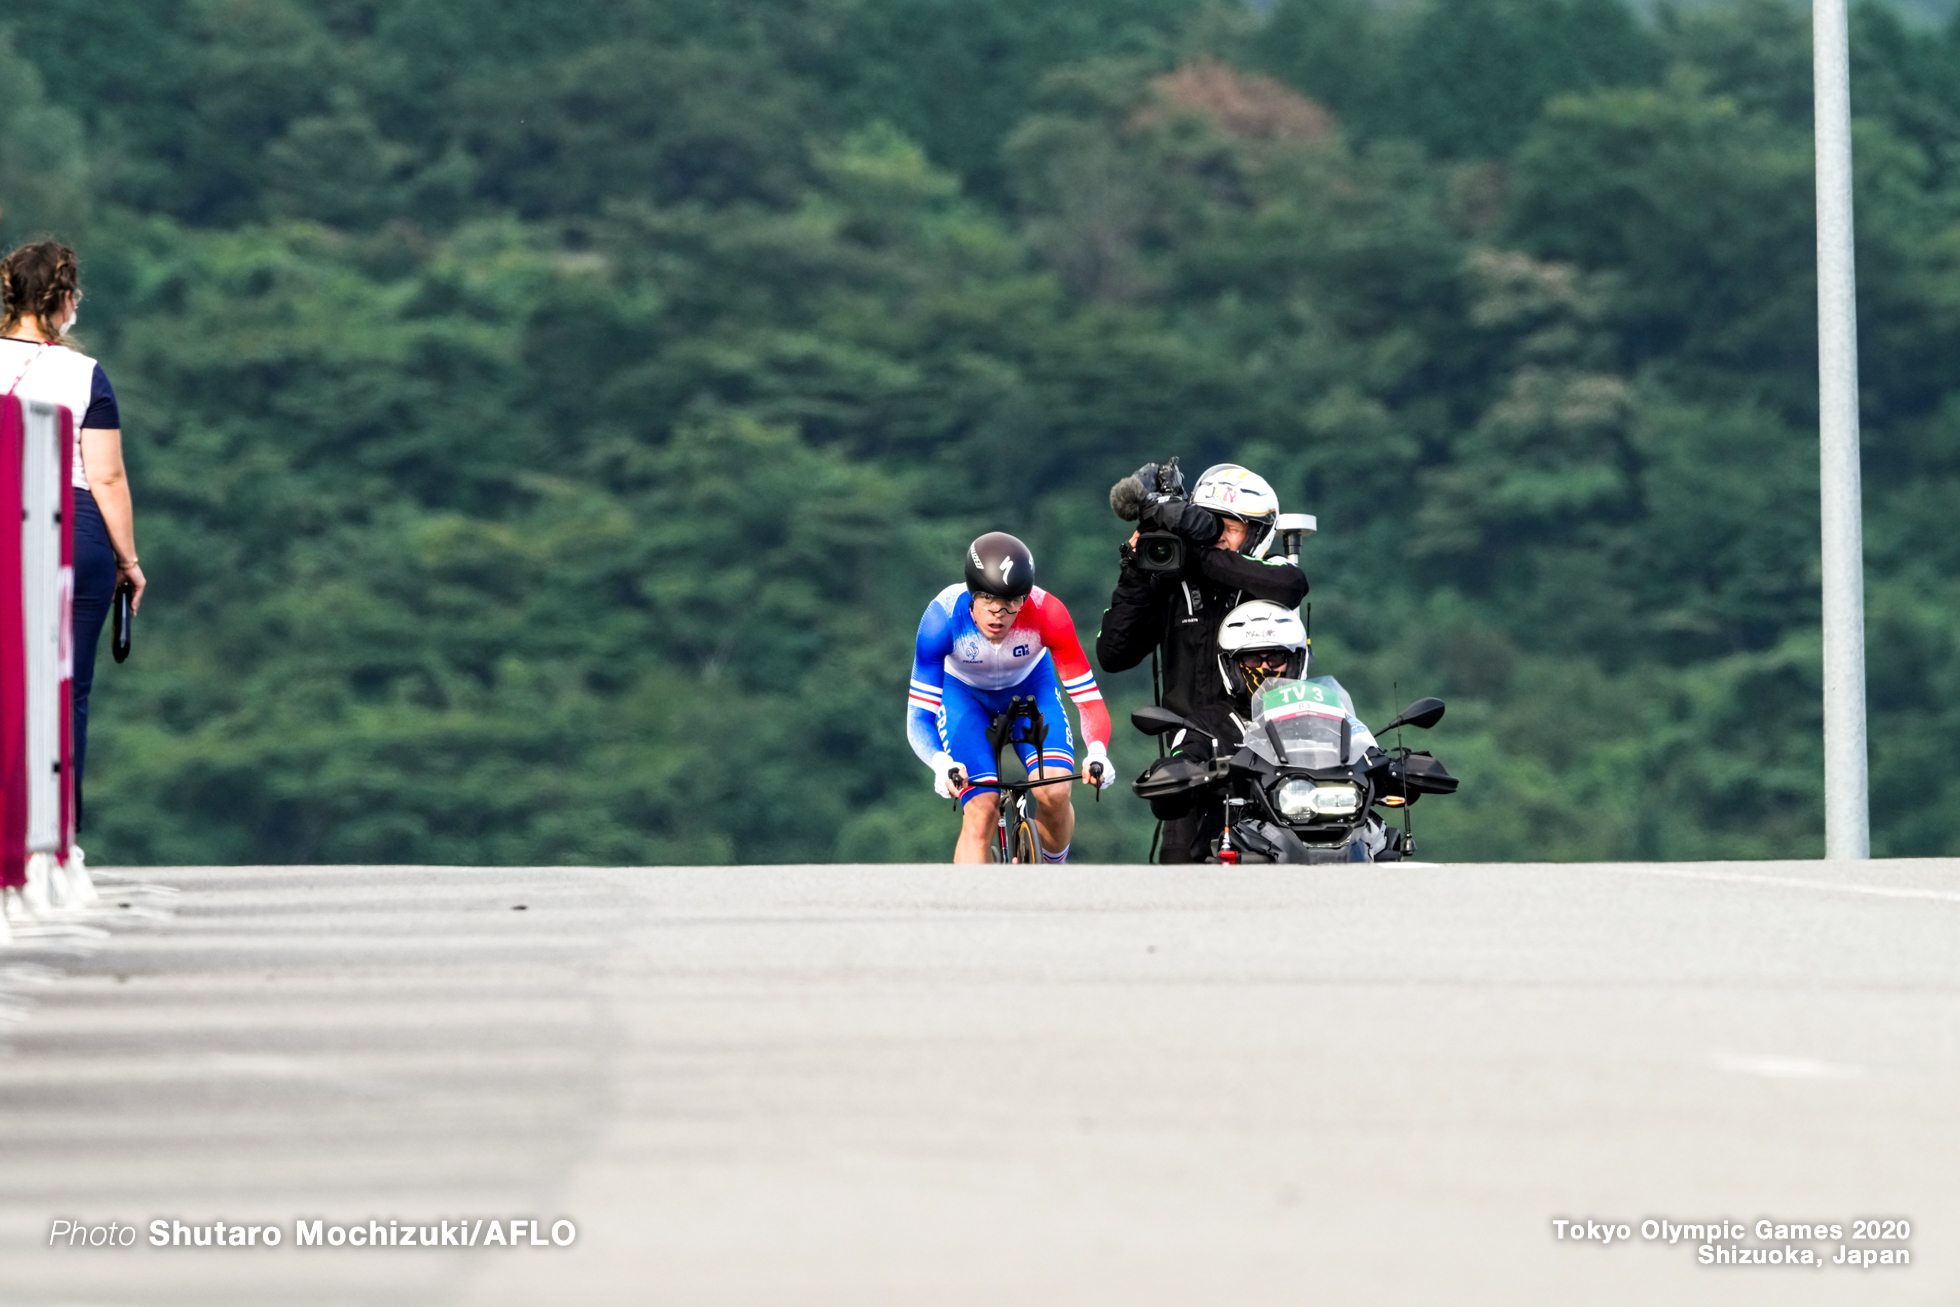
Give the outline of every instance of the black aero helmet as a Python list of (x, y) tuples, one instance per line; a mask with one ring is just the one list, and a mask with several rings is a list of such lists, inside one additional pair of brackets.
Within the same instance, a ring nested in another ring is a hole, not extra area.
[(1034, 587), (1035, 570), (1032, 554), (1024, 543), (1014, 536), (1001, 532), (991, 532), (977, 538), (968, 547), (965, 566), (965, 582), (970, 591), (1003, 599), (1019, 598), (1028, 595)]

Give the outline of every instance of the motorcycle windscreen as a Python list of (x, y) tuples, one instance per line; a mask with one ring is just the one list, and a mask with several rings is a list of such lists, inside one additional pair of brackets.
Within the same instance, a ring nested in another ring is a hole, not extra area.
[[(1351, 728), (1344, 730), (1353, 709), (1345, 691), (1333, 677), (1319, 677), (1304, 681), (1280, 679), (1268, 682), (1253, 699), (1253, 722), (1245, 737), (1246, 746), (1267, 760), (1310, 769), (1329, 768), (1342, 765), (1344, 742), (1351, 753), (1355, 746)], [(1276, 756), (1273, 744), (1275, 734), (1285, 754), (1283, 759)]]

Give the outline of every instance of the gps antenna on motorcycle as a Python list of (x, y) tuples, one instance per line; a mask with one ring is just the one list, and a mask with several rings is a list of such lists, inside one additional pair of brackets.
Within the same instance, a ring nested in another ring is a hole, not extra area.
[(1277, 516), (1275, 531), (1280, 541), (1282, 553), (1291, 564), (1298, 566), (1301, 544), (1304, 538), (1315, 534), (1317, 530), (1316, 515), (1300, 513), (1282, 513)]

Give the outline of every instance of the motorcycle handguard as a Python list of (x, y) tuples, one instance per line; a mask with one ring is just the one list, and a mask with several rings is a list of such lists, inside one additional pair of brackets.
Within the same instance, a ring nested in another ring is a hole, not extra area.
[(1446, 794), (1457, 792), (1459, 779), (1449, 774), (1438, 760), (1427, 752), (1413, 752), (1403, 763), (1406, 788), (1412, 792)]
[(1173, 820), (1188, 815), (1196, 806), (1205, 790), (1223, 780), (1229, 772), (1229, 763), (1196, 760), (1176, 755), (1154, 760), (1133, 782), (1133, 791), (1150, 803), (1153, 815), (1159, 820)]

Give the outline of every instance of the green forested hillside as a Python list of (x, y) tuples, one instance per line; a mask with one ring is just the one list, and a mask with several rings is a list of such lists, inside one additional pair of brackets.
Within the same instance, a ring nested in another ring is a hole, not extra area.
[[(150, 592), (134, 660), (99, 674), (86, 843), (96, 861), (622, 862), (945, 857), (955, 825), (902, 738), (912, 628), (975, 531), (1016, 530), (1090, 636), (1115, 575), (1108, 483), (1147, 458), (1248, 461), (1322, 524), (1309, 548), (1318, 670), (1341, 676), (1376, 720), (1418, 692), (1452, 701), (1433, 746), (1466, 781), (1458, 799), (1423, 805), (1425, 853), (1451, 858), (1772, 856), (1821, 846), (1808, 17), (1776, 0), (1737, 0), (1638, 18), (1618, 0), (1281, 0), (1264, 10), (1189, 0), (798, 0), (58, 0), (10, 10), (0, 60), (0, 239), (62, 233), (85, 253), (83, 336), (119, 385)], [(1948, 528), (1960, 471), (1960, 35), (1864, 7), (1854, 16), (1876, 849), (1891, 854), (1959, 852), (1960, 544)], [(1079, 856), (1140, 857), (1148, 812), (1122, 789), (1084, 810)], [(1148, 695), (1147, 675), (1114, 678), (1119, 710)], [(1120, 727), (1117, 762), (1141, 765), (1147, 744)]]

